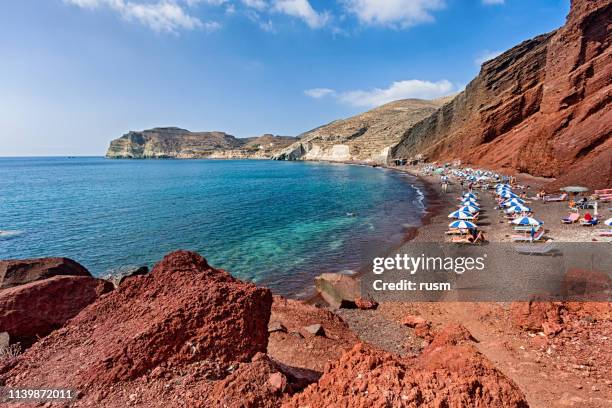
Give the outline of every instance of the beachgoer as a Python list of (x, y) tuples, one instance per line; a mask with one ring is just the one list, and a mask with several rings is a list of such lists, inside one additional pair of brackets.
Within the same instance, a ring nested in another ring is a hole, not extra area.
[(590, 222), (592, 219), (592, 214), (591, 216), (590, 212), (586, 212), (584, 216), (584, 220), (588, 222)]
[(532, 243), (533, 242), (535, 237), (536, 231), (535, 226), (532, 225), (530, 231), (530, 235)]

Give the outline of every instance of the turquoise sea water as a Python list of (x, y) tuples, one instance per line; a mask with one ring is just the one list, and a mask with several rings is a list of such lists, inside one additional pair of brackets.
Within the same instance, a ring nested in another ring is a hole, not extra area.
[(226, 269), (235, 276), (267, 285), (283, 294), (296, 294), (312, 282), (312, 277), (322, 272), (358, 269), (400, 242), (405, 232), (404, 224), (418, 225), (424, 208), (423, 198), (414, 181), (404, 175), (387, 170), (341, 164), (266, 161), (166, 160), (123, 161), (100, 158), (0, 158), (0, 242), (0, 259), (51, 256), (63, 256), (75, 259), (99, 277), (126, 267), (145, 265), (151, 266), (169, 252), (178, 249), (198, 250), (214, 266)]

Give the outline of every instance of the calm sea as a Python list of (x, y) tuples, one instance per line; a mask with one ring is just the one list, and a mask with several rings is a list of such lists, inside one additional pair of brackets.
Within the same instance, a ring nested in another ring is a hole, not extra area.
[(182, 160), (109, 160), (102, 158), (0, 158), (0, 259), (54, 256), (70, 257), (83, 264), (95, 275), (102, 276), (129, 267), (154, 264), (170, 251), (184, 249), (199, 251), (213, 265), (227, 270), (237, 277), (268, 285), (280, 293), (296, 294), (312, 283), (312, 277), (323, 272), (357, 270), (402, 241), (406, 225), (418, 225), (424, 208), (423, 198), (413, 178), (387, 170), (349, 165), (305, 162)]

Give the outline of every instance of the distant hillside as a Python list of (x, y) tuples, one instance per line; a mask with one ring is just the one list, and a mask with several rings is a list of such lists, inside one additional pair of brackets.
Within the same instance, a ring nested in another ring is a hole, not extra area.
[(300, 140), (275, 155), (276, 160), (315, 160), (338, 161), (386, 162), (389, 149), (399, 142), (402, 135), (414, 124), (433, 113), (445, 102), (453, 98), (446, 98), (434, 101), (415, 99), (410, 99), (395, 101), (350, 118), (336, 121), (309, 131), (300, 135)]
[(593, 187), (608, 187), (612, 186), (612, 76), (611, 28), (612, 4), (611, 0), (573, 0), (566, 24), (556, 31), (524, 42), (483, 65), (479, 75), (457, 97), (434, 114), (407, 130), (391, 153), (392, 157), (410, 157), (422, 152), (431, 160), (449, 161), (457, 158), (468, 164), (558, 178), (554, 185), (587, 184)]
[(185, 129), (174, 127), (164, 127), (140, 131), (131, 131), (119, 138), (111, 141), (106, 157), (110, 158), (137, 159), (166, 158), (188, 159), (201, 158), (269, 158), (279, 150), (298, 140), (294, 137), (266, 135), (256, 137), (241, 139), (222, 132), (191, 132)]

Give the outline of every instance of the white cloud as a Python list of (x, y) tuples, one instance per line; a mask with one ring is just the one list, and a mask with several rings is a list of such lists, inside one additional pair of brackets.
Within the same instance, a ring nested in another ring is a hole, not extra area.
[(242, 2), (245, 6), (261, 11), (267, 8), (268, 4), (263, 0), (242, 0)]
[(326, 88), (315, 88), (304, 91), (305, 94), (316, 99), (320, 99), (329, 96), (336, 98), (339, 102), (351, 105), (357, 107), (376, 107), (397, 100), (410, 98), (427, 99), (433, 99), (448, 95), (458, 91), (457, 87), (447, 80), (442, 80), (435, 82), (420, 80), (405, 80), (393, 82), (388, 88), (376, 88), (369, 90), (355, 90), (343, 92), (339, 92)]
[(474, 63), (478, 66), (480, 66), (484, 63), (495, 58), (504, 52), (500, 50), (489, 51), (491, 50), (484, 50), (474, 61)]
[(282, 13), (304, 20), (309, 27), (314, 28), (320, 28), (326, 25), (329, 21), (331, 16), (328, 12), (322, 12), (320, 13), (313, 9), (308, 0), (275, 0), (273, 10)]
[[(203, 22), (196, 17), (189, 15), (182, 6), (175, 1), (167, 0), (160, 0), (154, 3), (146, 2), (140, 2), (121, 0), (63, 0), (67, 3), (83, 8), (93, 9), (105, 7), (117, 12), (124, 20), (138, 22), (157, 32), (176, 33), (180, 29), (191, 30), (200, 28), (209, 31), (213, 31), (218, 29), (222, 26), (217, 22), (212, 21), (208, 22)], [(217, 0), (204, 0), (211, 4), (222, 4)]]
[(204, 3), (213, 6), (219, 6), (224, 4), (228, 2), (228, 0), (183, 0), (187, 5), (192, 6), (199, 5), (197, 4)]
[(372, 25), (379, 25), (400, 28), (407, 28), (421, 23), (430, 22), (435, 20), (431, 12), (445, 8), (445, 0), (343, 0), (344, 5), (347, 10), (355, 15), (362, 23)]
[(309, 89), (304, 91), (304, 93), (308, 96), (313, 98), (318, 99), (335, 94), (335, 92), (333, 89), (325, 88), (312, 88), (314, 89)]
[(505, 4), (505, 0), (482, 0), (482, 3), (485, 5), (500, 5)]

